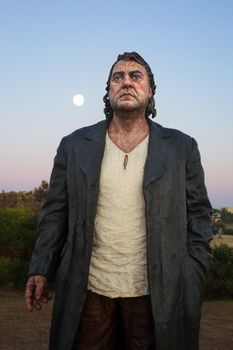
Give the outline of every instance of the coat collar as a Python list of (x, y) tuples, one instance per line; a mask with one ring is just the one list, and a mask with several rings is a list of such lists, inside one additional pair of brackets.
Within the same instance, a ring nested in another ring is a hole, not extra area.
[(101, 164), (104, 153), (106, 134), (108, 123), (106, 119), (92, 126), (87, 128), (84, 137), (84, 143), (81, 145), (83, 148), (80, 153), (79, 160), (80, 166), (83, 172), (85, 173), (88, 185), (93, 185), (98, 183), (101, 168)]
[[(144, 174), (144, 186), (146, 186), (153, 181), (155, 181), (163, 175), (174, 152), (174, 146), (168, 141), (171, 137), (171, 133), (160, 125), (148, 119), (150, 130), (147, 159), (146, 160)], [(86, 176), (88, 185), (93, 185), (98, 183), (100, 174), (102, 158), (104, 153), (106, 134), (109, 122), (108, 120), (104, 120), (90, 127), (86, 128), (84, 135), (84, 143), (81, 144), (82, 149), (78, 157), (79, 164)]]
[(144, 172), (144, 186), (147, 186), (150, 182), (155, 181), (162, 176), (167, 167), (169, 159), (169, 148), (168, 150), (166, 139), (170, 137), (169, 133), (167, 133), (165, 128), (154, 122), (150, 120), (148, 120), (150, 130), (150, 134), (148, 148), (148, 152)]

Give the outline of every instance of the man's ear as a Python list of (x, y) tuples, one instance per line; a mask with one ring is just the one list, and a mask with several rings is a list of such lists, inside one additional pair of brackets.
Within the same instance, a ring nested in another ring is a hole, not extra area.
[(150, 98), (153, 96), (152, 89), (149, 85), (148, 92)]

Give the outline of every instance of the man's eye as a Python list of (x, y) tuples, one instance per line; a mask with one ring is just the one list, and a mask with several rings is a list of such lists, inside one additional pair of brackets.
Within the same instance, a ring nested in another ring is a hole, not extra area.
[(123, 78), (122, 75), (114, 75), (113, 77), (113, 81), (116, 82), (121, 82)]
[(133, 81), (137, 81), (141, 79), (142, 78), (141, 74), (137, 73), (133, 73), (131, 76), (131, 78)]

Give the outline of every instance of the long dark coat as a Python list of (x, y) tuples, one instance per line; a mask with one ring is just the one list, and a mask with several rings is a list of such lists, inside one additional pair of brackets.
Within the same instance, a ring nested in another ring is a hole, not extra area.
[[(197, 350), (200, 318), (204, 282), (210, 256), (209, 241), (212, 236), (210, 225), (211, 208), (206, 192), (198, 148), (194, 139), (176, 130), (165, 128), (149, 120), (150, 132), (148, 151), (144, 172), (143, 188), (146, 208), (148, 279), (156, 337), (156, 350)], [(71, 350), (85, 300), (92, 246), (94, 221), (97, 206), (101, 165), (105, 144), (105, 138), (108, 121), (101, 121), (95, 125), (80, 129), (62, 139), (55, 158), (48, 194), (43, 208), (38, 231), (38, 237), (32, 257), (29, 275), (42, 274), (50, 279), (57, 273), (57, 289), (53, 313), (50, 341), (50, 350)]]

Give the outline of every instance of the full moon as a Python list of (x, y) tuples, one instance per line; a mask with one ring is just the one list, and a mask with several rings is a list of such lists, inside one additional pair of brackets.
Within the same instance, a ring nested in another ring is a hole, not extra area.
[(84, 102), (84, 98), (83, 95), (79, 94), (77, 94), (73, 97), (73, 101), (74, 105), (78, 106), (82, 106)]

